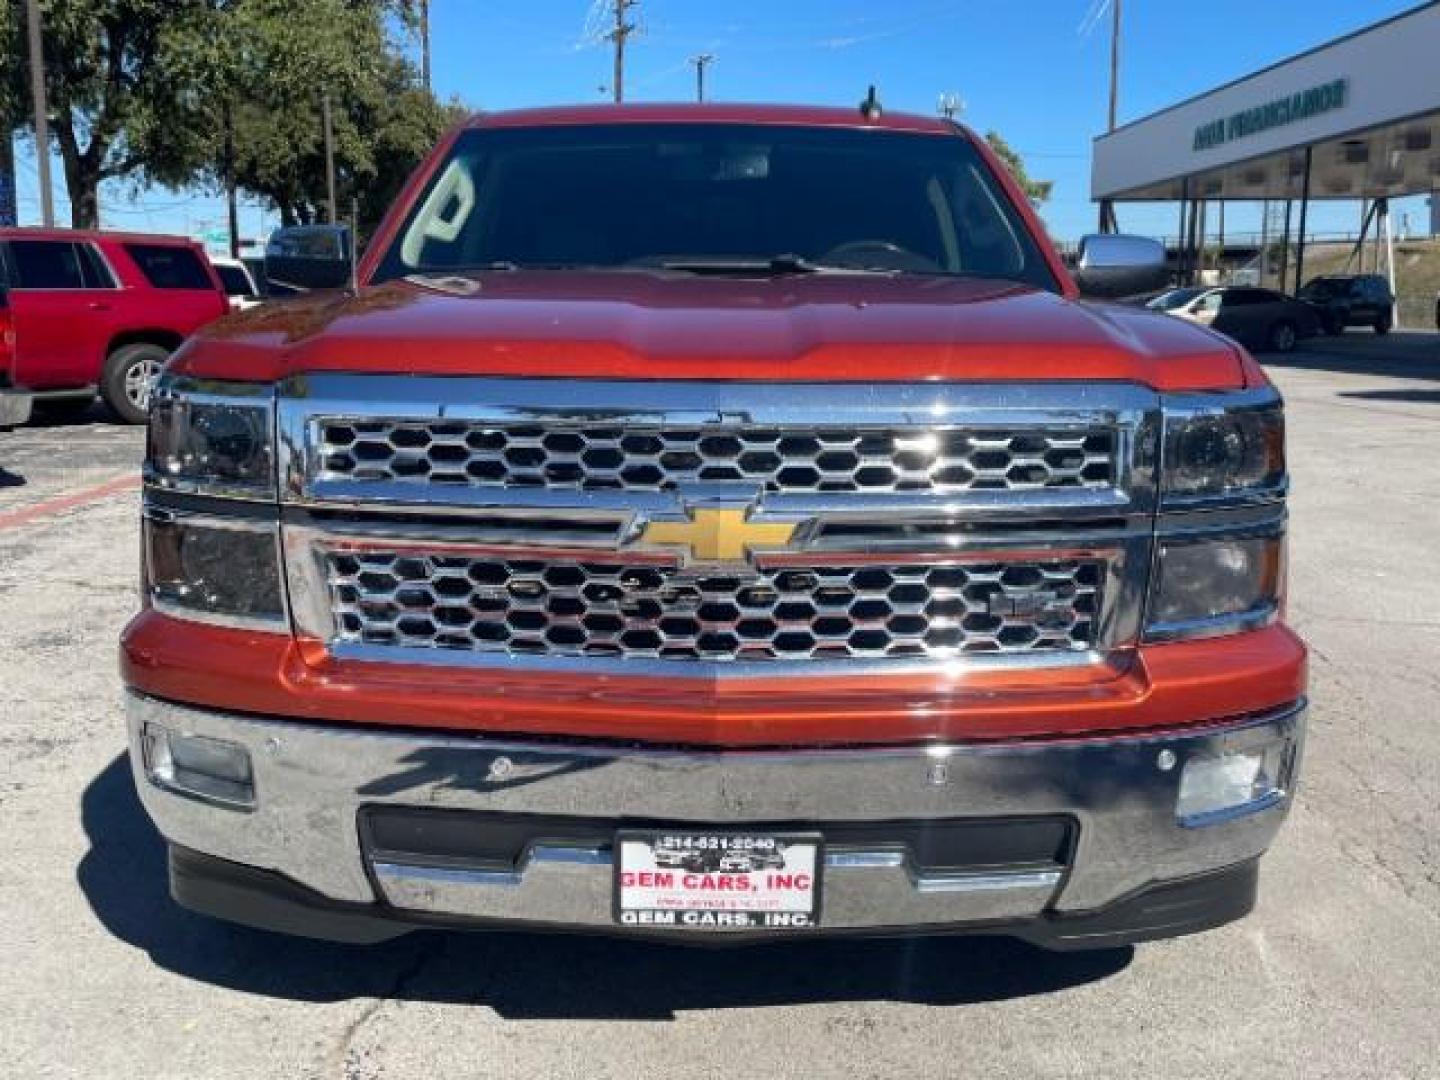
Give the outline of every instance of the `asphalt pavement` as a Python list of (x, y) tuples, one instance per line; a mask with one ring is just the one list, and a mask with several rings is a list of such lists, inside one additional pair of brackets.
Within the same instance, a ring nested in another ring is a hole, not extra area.
[(162, 845), (138, 804), (125, 760), (115, 638), (136, 603), (136, 471), (144, 436), (94, 414), (84, 422), (0, 433), (0, 924), (0, 1077), (39, 1077), (666, 1077), (1440, 1077), (1440, 425), (1440, 336), (1351, 334), (1270, 366), (1288, 401), (1293, 475), (1290, 616), (1312, 644), (1312, 709), (1303, 783), (1294, 815), (1263, 865), (1260, 907), (1248, 920), (1201, 936), (1109, 952), (1058, 956), (999, 939), (789, 944), (712, 951), (591, 938), (427, 933), (369, 949), (292, 940), (215, 923), (178, 909), (167, 899)]

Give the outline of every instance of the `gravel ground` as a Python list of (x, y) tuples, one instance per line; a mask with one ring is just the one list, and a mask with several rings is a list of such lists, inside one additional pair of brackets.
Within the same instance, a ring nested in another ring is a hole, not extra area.
[[(424, 934), (368, 950), (289, 940), (214, 923), (176, 909), (165, 896), (162, 846), (138, 804), (124, 760), (114, 642), (136, 599), (136, 495), (102, 486), (134, 472), (143, 436), (102, 421), (0, 434), (0, 637), (11, 660), (0, 698), (0, 950), (1, 1076), (287, 1077), (532, 1076), (889, 1076), (1440, 1077), (1440, 579), (1433, 573), (1440, 514), (1440, 338), (1349, 335), (1271, 368), (1290, 402), (1293, 497), (1291, 615), (1313, 647), (1311, 730), (1303, 789), (1289, 825), (1264, 865), (1260, 909), (1241, 923), (1198, 937), (1099, 954), (1052, 955), (1001, 940), (809, 944), (708, 952), (583, 938)], [(13, 523), (14, 510), (40, 506), (42, 515)]]

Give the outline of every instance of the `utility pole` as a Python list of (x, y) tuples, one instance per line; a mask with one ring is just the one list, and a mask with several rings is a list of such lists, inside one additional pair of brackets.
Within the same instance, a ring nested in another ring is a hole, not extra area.
[(43, 225), (48, 228), (54, 227), (54, 220), (50, 168), (48, 121), (39, 0), (27, 0), (27, 24), (37, 163), (38, 168)]
[(18, 207), (16, 199), (15, 172), (15, 162), (13, 132), (7, 124), (0, 132), (0, 228), (18, 225)]
[(705, 70), (708, 65), (714, 62), (715, 58), (713, 54), (698, 54), (690, 59), (690, 63), (694, 65), (696, 70), (696, 101), (705, 102)]
[[(1107, 132), (1113, 132), (1117, 125), (1118, 101), (1118, 88), (1122, 10), (1122, 0), (1109, 0), (1112, 14), (1110, 62), (1110, 76)], [(1101, 232), (1111, 232), (1118, 231), (1112, 202), (1108, 199), (1102, 199), (1099, 208), (1099, 227)]]
[(338, 217), (337, 208), (333, 140), (333, 129), (330, 97), (326, 93), (322, 98), (322, 104), (327, 183), (328, 211), (328, 220), (330, 224), (336, 224)]
[(431, 90), (431, 47), (429, 14), (430, 0), (419, 0), (420, 37), (421, 41), (421, 68), (422, 82), (426, 90)]
[(231, 103), (227, 100), (223, 106), (224, 144), (224, 181), (226, 193), (230, 257), (239, 258), (239, 233), (237, 195), (235, 177), (235, 147), (233, 113)]
[(1118, 79), (1120, 60), (1120, 46), (1122, 7), (1122, 0), (1110, 0), (1112, 13), (1112, 24), (1110, 66), (1110, 85), (1108, 115), (1108, 130), (1113, 132), (1117, 125), (1118, 87)]
[(638, 4), (638, 0), (611, 0), (615, 27), (604, 36), (614, 44), (613, 100), (617, 103), (623, 102), (624, 51), (627, 39), (636, 31), (637, 27), (635, 23), (627, 21), (627, 12)]

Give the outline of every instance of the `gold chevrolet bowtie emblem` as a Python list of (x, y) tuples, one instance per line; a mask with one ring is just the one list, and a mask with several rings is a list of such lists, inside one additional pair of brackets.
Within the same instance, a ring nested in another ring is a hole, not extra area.
[(650, 522), (639, 538), (646, 544), (686, 548), (692, 560), (700, 562), (741, 562), (756, 548), (784, 547), (790, 542), (797, 527), (795, 523), (758, 523), (747, 520), (747, 510), (742, 508), (714, 509), (691, 510), (689, 520), (682, 522)]

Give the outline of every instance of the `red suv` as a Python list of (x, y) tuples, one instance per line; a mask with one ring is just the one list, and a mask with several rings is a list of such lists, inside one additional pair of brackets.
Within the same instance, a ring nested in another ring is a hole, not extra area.
[(54, 411), (87, 409), (96, 391), (123, 421), (144, 423), (151, 382), (167, 358), (186, 336), (228, 311), (227, 295), (201, 247), (185, 238), (126, 233), (0, 228), (0, 386), (29, 388), (38, 407)]

